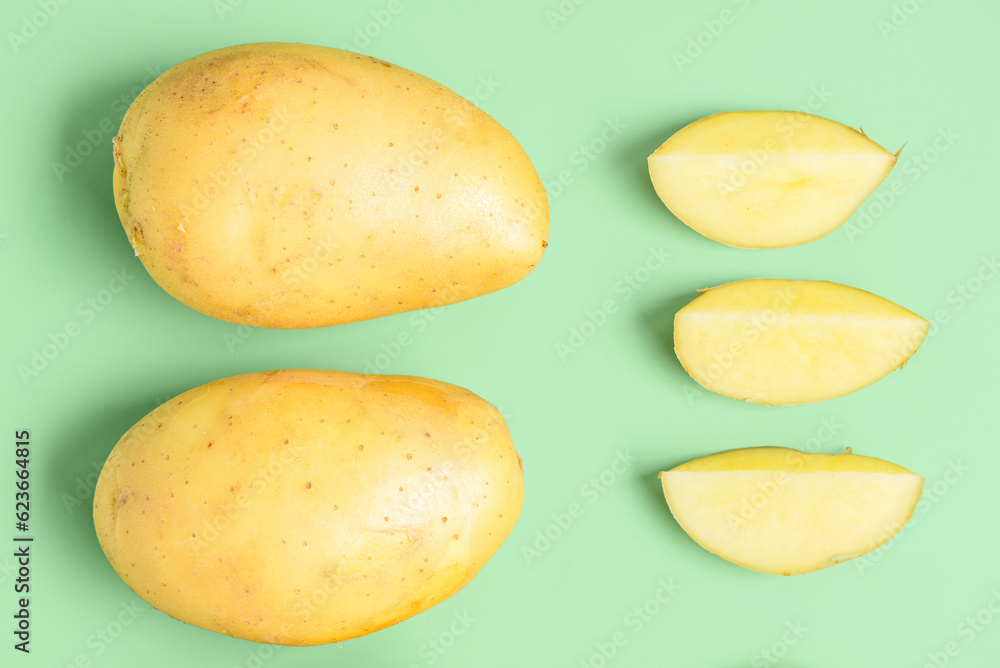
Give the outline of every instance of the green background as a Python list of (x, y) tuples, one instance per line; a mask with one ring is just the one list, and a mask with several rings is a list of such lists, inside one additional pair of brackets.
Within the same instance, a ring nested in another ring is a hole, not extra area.
[[(14, 652), (12, 550), (0, 548), (3, 665), (60, 666), (442, 666), (581, 665), (817, 668), (949, 665), (977, 668), (994, 664), (1000, 648), (998, 552), (1000, 487), (989, 478), (1000, 466), (996, 417), (1000, 286), (988, 267), (1000, 247), (996, 210), (998, 4), (991, 2), (795, 2), (791, 0), (640, 3), (602, 0), (498, 3), (187, 1), (158, 2), (19, 0), (2, 8), (5, 154), (1, 167), (6, 205), (0, 245), (5, 284), (3, 399), (2, 542), (13, 534), (13, 431), (32, 432), (32, 654)], [(547, 255), (532, 275), (508, 290), (427, 313), (304, 331), (243, 330), (186, 308), (157, 287), (134, 257), (113, 208), (110, 135), (149, 75), (217, 47), (255, 41), (293, 41), (350, 47), (427, 75), (475, 101), (519, 138), (549, 190), (552, 228)], [(468, 387), (503, 410), (525, 464), (526, 504), (512, 535), (474, 582), (448, 601), (395, 627), (346, 643), (309, 648), (270, 648), (184, 625), (144, 605), (111, 570), (95, 538), (90, 510), (95, 472), (123, 432), (157, 404), (200, 383), (243, 372), (298, 367), (361, 371), (367, 363), (387, 362), (385, 372), (432, 377)], [(892, 151), (907, 144), (893, 173), (849, 223), (821, 240), (791, 249), (748, 251), (712, 243), (678, 222), (658, 201), (646, 172), (646, 156), (678, 128), (711, 112), (803, 108), (858, 128)], [(787, 579), (743, 570), (702, 550), (672, 521), (655, 473), (720, 449), (768, 444), (837, 452), (845, 446), (901, 464), (927, 477), (924, 499), (907, 528), (888, 546), (862, 560)], [(855, 394), (818, 404), (784, 408), (744, 404), (701, 389), (684, 373), (672, 353), (671, 318), (699, 287), (759, 276), (831, 280), (868, 289), (935, 321), (930, 337), (906, 368)], [(572, 355), (557, 352), (608, 298), (617, 308)], [(74, 322), (79, 332), (35, 375), (21, 377), (35, 355)], [(376, 357), (404, 331), (414, 342), (391, 359)], [(554, 520), (575, 502), (583, 509), (567, 529)], [(626, 641), (609, 661), (598, 654), (615, 636)], [(117, 295), (107, 291), (116, 271), (132, 277)], [(654, 272), (640, 270), (655, 252), (671, 254)], [(676, 590), (668, 603), (654, 603), (661, 580)], [(653, 612), (641, 620), (630, 610), (646, 604)], [(638, 289), (617, 288), (630, 277)]]

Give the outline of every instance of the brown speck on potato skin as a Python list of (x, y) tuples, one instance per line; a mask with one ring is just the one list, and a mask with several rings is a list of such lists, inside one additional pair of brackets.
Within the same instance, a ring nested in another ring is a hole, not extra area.
[(312, 483), (307, 481), (305, 485), (306, 490), (307, 489), (311, 489), (312, 485)]

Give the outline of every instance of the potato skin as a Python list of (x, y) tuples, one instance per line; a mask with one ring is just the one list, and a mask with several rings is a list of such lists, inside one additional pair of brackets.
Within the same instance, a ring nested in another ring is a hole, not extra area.
[(153, 606), (182, 621), (236, 637), (275, 644), (306, 645), (335, 642), (370, 633), (406, 619), (451, 596), (471, 580), (502, 543), (518, 519), (523, 499), (521, 463), (499, 410), (467, 390), (438, 381), (402, 376), (377, 376), (313, 370), (290, 370), (230, 377), (185, 392), (152, 411), (120, 439), (103, 467), (94, 495), (94, 521), (99, 541), (110, 563), (130, 588)]
[(137, 255), (158, 284), (185, 304), (219, 319), (261, 327), (296, 328), (327, 326), (462, 301), (509, 286), (527, 275), (541, 259), (548, 235), (548, 201), (536, 171), (515, 138), (488, 115), (441, 84), (381, 60), (337, 49), (299, 44), (259, 43), (220, 49), (180, 63), (156, 79), (132, 102), (114, 142), (114, 194), (121, 222)]

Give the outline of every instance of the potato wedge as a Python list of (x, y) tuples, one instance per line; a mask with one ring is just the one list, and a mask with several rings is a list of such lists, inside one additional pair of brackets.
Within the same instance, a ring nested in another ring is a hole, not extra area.
[(753, 403), (784, 405), (807, 403), (838, 397), (863, 388), (905, 364), (923, 342), (929, 329), (928, 321), (898, 305), (863, 290), (830, 282), (771, 279), (750, 279), (703, 290), (702, 294), (677, 312), (674, 323), (674, 347), (680, 363), (699, 384), (714, 392)]
[(782, 111), (746, 111), (715, 114), (691, 123), (670, 137), (648, 159), (649, 172), (656, 192), (672, 213), (699, 233), (724, 244), (748, 248), (775, 248), (802, 244), (825, 236), (846, 221), (887, 176), (898, 158), (856, 130), (824, 118), (800, 112)]
[(890, 539), (909, 519), (919, 499), (924, 479), (901, 467), (879, 459), (847, 453), (836, 455), (806, 453), (788, 448), (760, 447), (734, 450), (700, 458), (659, 474), (669, 509), (683, 529), (705, 549), (733, 563), (765, 573), (792, 575), (815, 571), (870, 552)]

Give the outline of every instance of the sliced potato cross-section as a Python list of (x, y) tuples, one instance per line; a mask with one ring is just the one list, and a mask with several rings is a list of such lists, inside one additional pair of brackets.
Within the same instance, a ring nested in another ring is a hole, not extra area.
[(799, 574), (821, 569), (870, 552), (891, 538), (908, 521), (920, 497), (924, 478), (903, 468), (879, 459), (846, 453), (838, 455), (810, 454), (787, 448), (763, 447), (727, 451), (697, 459), (660, 474), (665, 498), (677, 522), (702, 547), (731, 562), (761, 572), (786, 575)]
[(699, 384), (719, 394), (755, 403), (785, 405), (814, 402), (844, 395), (873, 383), (904, 364), (924, 341), (929, 327), (928, 321), (892, 302), (862, 290), (830, 282), (769, 279), (751, 279), (709, 289), (675, 314), (674, 349), (682, 365)]
[(670, 137), (648, 159), (650, 176), (658, 196), (681, 221), (707, 237), (729, 245), (750, 248), (775, 248), (802, 244), (824, 236), (846, 221), (888, 175), (897, 157), (860, 132), (836, 122), (801, 112), (782, 111), (722, 112), (691, 123)]

